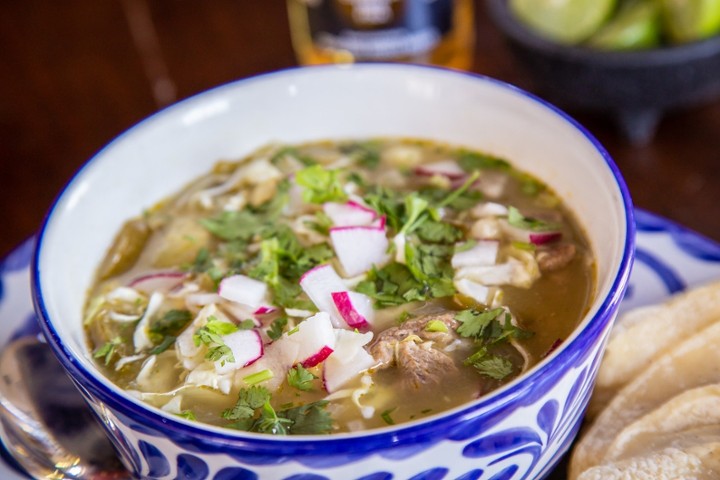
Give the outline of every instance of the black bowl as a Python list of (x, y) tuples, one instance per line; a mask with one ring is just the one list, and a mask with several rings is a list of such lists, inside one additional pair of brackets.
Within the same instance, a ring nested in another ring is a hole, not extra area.
[(488, 0), (487, 5), (492, 19), (505, 36), (520, 65), (531, 78), (539, 94), (548, 100), (564, 108), (609, 114), (617, 121), (623, 132), (634, 144), (645, 143), (650, 140), (663, 113), (671, 109), (699, 104), (720, 96), (720, 36), (697, 42), (639, 51), (604, 51), (583, 47), (562, 45), (543, 38), (519, 21), (510, 9), (508, 0)]

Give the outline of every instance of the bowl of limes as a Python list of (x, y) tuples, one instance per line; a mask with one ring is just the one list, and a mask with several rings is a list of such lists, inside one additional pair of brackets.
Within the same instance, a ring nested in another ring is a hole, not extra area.
[(611, 116), (631, 142), (641, 144), (650, 141), (663, 114), (674, 109), (696, 105), (720, 97), (720, 0), (487, 0), (488, 10), (495, 23), (505, 36), (520, 65), (531, 78), (538, 93), (553, 102), (569, 110), (597, 112)]

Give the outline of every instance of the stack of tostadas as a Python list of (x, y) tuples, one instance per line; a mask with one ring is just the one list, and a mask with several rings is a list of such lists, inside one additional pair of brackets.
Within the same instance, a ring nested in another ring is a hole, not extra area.
[(640, 308), (629, 312), (620, 317), (610, 337), (586, 418), (587, 426), (577, 442), (571, 457), (569, 480), (655, 479), (720, 479), (720, 282), (715, 282), (676, 295), (663, 304)]

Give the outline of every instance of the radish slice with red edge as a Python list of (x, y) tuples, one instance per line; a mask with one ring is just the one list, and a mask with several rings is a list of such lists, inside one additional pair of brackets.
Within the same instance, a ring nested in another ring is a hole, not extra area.
[(336, 308), (340, 315), (351, 329), (366, 330), (370, 328), (374, 320), (374, 311), (371, 298), (359, 292), (345, 291), (339, 292), (332, 292), (331, 295)]
[(466, 172), (458, 165), (458, 163), (452, 160), (444, 160), (436, 162), (420, 165), (415, 168), (415, 174), (423, 176), (433, 176), (438, 175), (446, 177), (450, 179), (460, 179), (466, 176)]
[(184, 281), (187, 276), (184, 272), (170, 271), (164, 271), (145, 274), (137, 277), (130, 282), (128, 286), (142, 292), (147, 293), (157, 292), (166, 293), (178, 286)]
[(334, 226), (366, 226), (371, 224), (377, 217), (377, 213), (373, 210), (365, 206), (353, 201), (349, 201), (344, 204), (332, 202), (323, 203), (323, 211), (332, 221)]
[(536, 245), (541, 245), (560, 240), (562, 237), (562, 232), (554, 230), (540, 232), (521, 229), (509, 224), (506, 220), (501, 220), (500, 223), (504, 232), (513, 240)]
[(234, 358), (234, 362), (227, 361), (215, 361), (215, 369), (218, 374), (224, 374), (250, 365), (262, 357), (263, 353), (263, 344), (262, 339), (258, 331), (254, 330), (239, 330), (221, 337), (225, 345), (231, 349)]
[(277, 311), (277, 308), (272, 306), (260, 306), (254, 311), (254, 315), (268, 315), (273, 313)]
[(329, 315), (325, 312), (318, 312), (318, 313), (299, 323), (297, 327), (289, 332), (286, 338), (290, 341), (298, 344), (299, 348), (297, 356), (297, 361), (304, 367), (309, 368), (314, 366), (325, 360), (334, 351), (335, 343), (335, 334)]
[(533, 232), (529, 234), (529, 243), (536, 245), (542, 245), (560, 240), (562, 237), (562, 233), (558, 231), (552, 231), (548, 232)]
[(330, 229), (330, 237), (336, 254), (347, 276), (353, 277), (368, 271), (374, 265), (384, 264), (388, 258), (387, 251), (389, 242), (386, 236), (384, 227), (356, 227), (335, 227)]
[(451, 261), (452, 268), (459, 268), (471, 266), (492, 265), (496, 264), (499, 247), (499, 242), (494, 240), (480, 240), (470, 249), (458, 252), (453, 255)]
[(368, 332), (364, 334), (348, 330), (336, 330), (335, 352), (326, 359), (323, 368), (323, 383), (326, 390), (331, 393), (336, 391), (362, 372), (375, 365), (376, 361), (363, 347), (369, 343), (373, 337), (372, 333)]
[(255, 308), (268, 304), (267, 299), (268, 288), (265, 283), (251, 278), (244, 275), (234, 275), (224, 278), (219, 285), (218, 294), (224, 299), (235, 302)]
[(328, 264), (322, 264), (304, 273), (300, 280), (300, 286), (320, 312), (325, 312), (329, 315), (333, 326), (337, 328), (341, 328), (346, 324), (337, 311), (331, 296), (331, 292), (338, 291), (343, 291), (347, 288), (341, 278), (336, 272), (332, 266)]

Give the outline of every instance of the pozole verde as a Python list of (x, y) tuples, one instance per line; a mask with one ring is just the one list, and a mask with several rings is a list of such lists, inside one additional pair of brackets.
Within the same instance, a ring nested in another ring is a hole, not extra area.
[(265, 147), (238, 161), (217, 163), (211, 172), (124, 224), (100, 266), (87, 303), (84, 322), (91, 351), (100, 369), (115, 383), (137, 397), (174, 415), (229, 428), (274, 434), (319, 434), (369, 429), (421, 418), (471, 401), (522, 374), (566, 338), (586, 312), (594, 289), (595, 267), (586, 239), (566, 205), (545, 185), (495, 156), (423, 140), (405, 139), (376, 139)]

